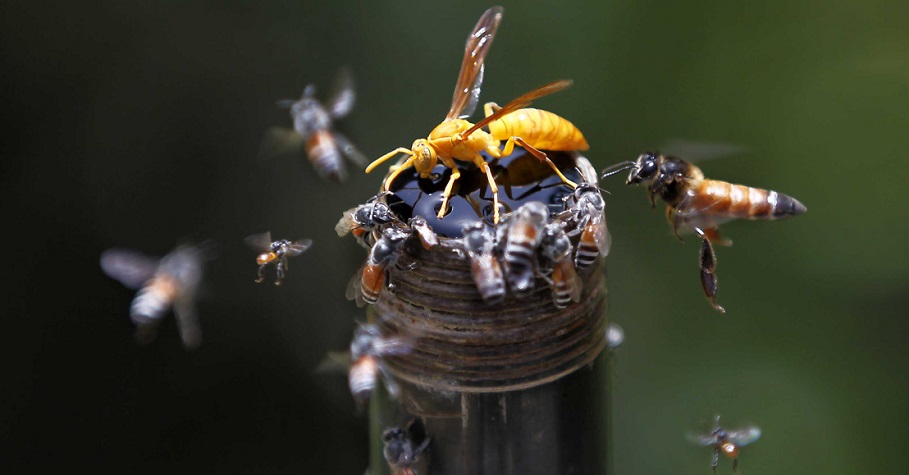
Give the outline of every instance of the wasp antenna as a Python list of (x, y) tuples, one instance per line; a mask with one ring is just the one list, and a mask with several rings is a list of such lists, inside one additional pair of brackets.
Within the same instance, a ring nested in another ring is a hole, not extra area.
[(601, 178), (606, 178), (617, 174), (623, 171), (634, 167), (636, 162), (632, 161), (628, 161), (624, 162), (620, 162), (605, 169), (601, 172)]

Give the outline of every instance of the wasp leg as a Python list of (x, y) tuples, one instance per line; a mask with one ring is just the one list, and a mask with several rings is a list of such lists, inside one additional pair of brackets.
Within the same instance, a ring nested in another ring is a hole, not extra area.
[(280, 286), (284, 278), (285, 274), (285, 270), (288, 266), (286, 257), (282, 257), (278, 262), (276, 266), (276, 281), (273, 285)]
[(519, 145), (536, 158), (550, 166), (553, 171), (559, 176), (562, 181), (573, 188), (577, 188), (577, 184), (565, 177), (555, 164), (550, 160), (546, 154), (529, 144), (523, 139), (520, 137), (512, 136), (507, 140), (502, 152), (502, 156), (508, 156), (512, 153), (515, 144)]
[(702, 237), (702, 244), (699, 258), (701, 274), (701, 283), (707, 297), (714, 308), (724, 314), (726, 310), (716, 302), (716, 298), (718, 283), (715, 271), (715, 266), (716, 260), (714, 251), (709, 239), (704, 231), (700, 229), (696, 229), (698, 235)]
[(410, 167), (414, 160), (412, 156), (404, 162), (400, 165), (391, 167), (389, 175), (386, 178), (383, 183), (382, 192), (386, 192), (389, 191), (390, 187), (398, 175), (405, 170)]
[(256, 283), (261, 283), (263, 282), (265, 278), (264, 273), (266, 265), (267, 264), (262, 264), (264, 265), (260, 265), (257, 272), (258, 276), (255, 280)]
[(451, 158), (445, 158), (439, 157), (445, 166), (449, 167), (453, 171), (443, 193), (443, 198), (440, 209), (437, 216), (440, 220), (444, 217), (448, 210), (448, 201), (450, 197), (453, 186), (460, 176), (460, 172), (456, 164)]

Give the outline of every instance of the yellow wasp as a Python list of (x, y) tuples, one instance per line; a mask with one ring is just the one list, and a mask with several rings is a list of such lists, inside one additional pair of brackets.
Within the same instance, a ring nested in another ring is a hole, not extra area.
[[(563, 80), (546, 84), (515, 99), (502, 108), (492, 102), (484, 106), (485, 118), (474, 125), (465, 119), (475, 110), (483, 77), (485, 59), (503, 14), (503, 8), (498, 6), (489, 9), (484, 13), (467, 39), (462, 65), (453, 96), (451, 107), (444, 121), (434, 128), (426, 138), (414, 141), (410, 149), (400, 147), (377, 159), (366, 168), (367, 174), (380, 164), (399, 154), (410, 156), (402, 163), (392, 168), (383, 185), (384, 190), (389, 190), (396, 177), (410, 166), (414, 167), (421, 178), (429, 178), (438, 161), (452, 170), (438, 215), (440, 219), (448, 212), (447, 204), (454, 184), (461, 174), (454, 160), (472, 162), (485, 173), (493, 196), (494, 211), (493, 222), (499, 222), (498, 188), (488, 164), (479, 152), (484, 151), (493, 158), (509, 156), (517, 143), (536, 158), (548, 164), (565, 183), (574, 188), (576, 184), (564, 176), (541, 149), (557, 151), (585, 150), (589, 147), (581, 132), (569, 121), (553, 113), (526, 107), (535, 99), (565, 89), (571, 85), (571, 81)], [(488, 125), (489, 133), (479, 130)], [(507, 141), (500, 150), (501, 140)]]

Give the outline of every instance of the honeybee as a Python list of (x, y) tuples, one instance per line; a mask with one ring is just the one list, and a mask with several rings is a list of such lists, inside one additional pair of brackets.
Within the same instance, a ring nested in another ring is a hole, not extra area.
[(676, 235), (681, 241), (680, 230), (687, 229), (696, 233), (703, 240), (699, 257), (702, 287), (712, 306), (723, 314), (726, 310), (716, 302), (717, 282), (715, 271), (716, 258), (712, 243), (727, 246), (731, 245), (732, 241), (721, 237), (718, 227), (721, 223), (733, 219), (779, 219), (804, 213), (808, 209), (796, 199), (782, 193), (705, 178), (703, 172), (695, 165), (679, 158), (646, 152), (633, 161), (620, 163), (604, 171), (603, 178), (630, 169), (626, 184), (647, 186), (649, 198), (653, 207), (657, 196), (667, 204), (666, 214)]
[(544, 229), (540, 245), (542, 256), (552, 264), (551, 274), (547, 277), (552, 291), (554, 304), (558, 308), (565, 308), (572, 302), (579, 302), (583, 288), (583, 284), (575, 269), (572, 257), (572, 245), (560, 222), (554, 221), (547, 224)]
[(599, 257), (608, 255), (611, 245), (611, 237), (606, 226), (604, 214), (605, 202), (599, 192), (599, 188), (589, 183), (581, 183), (568, 198), (573, 201), (571, 210), (577, 227), (574, 233), (581, 233), (574, 258), (575, 264), (579, 270), (588, 267)]
[(130, 307), (130, 318), (136, 326), (135, 338), (139, 344), (147, 344), (153, 341), (157, 334), (157, 329), (166, 311), (172, 306), (184, 346), (189, 349), (196, 349), (201, 344), (201, 332), (195, 307), (196, 291), (202, 278), (204, 261), (211, 258), (210, 244), (203, 244), (198, 246), (181, 245), (162, 258), (153, 258), (135, 251), (117, 248), (106, 250), (101, 254), (100, 265), (106, 274), (131, 289), (139, 289)]
[[(454, 184), (461, 175), (455, 160), (473, 163), (485, 173), (493, 198), (493, 222), (498, 223), (500, 217), (497, 186), (489, 165), (479, 152), (484, 151), (493, 158), (509, 156), (517, 143), (539, 160), (548, 164), (562, 181), (573, 188), (576, 184), (564, 176), (555, 164), (539, 148), (562, 151), (586, 150), (588, 145), (581, 132), (567, 120), (547, 111), (527, 108), (533, 100), (569, 87), (572, 81), (564, 80), (547, 84), (522, 95), (503, 107), (490, 102), (484, 106), (486, 117), (474, 124), (464, 119), (473, 113), (478, 99), (484, 71), (484, 61), (503, 15), (503, 8), (498, 6), (489, 9), (483, 14), (468, 38), (450, 109), (443, 122), (434, 128), (426, 138), (415, 140), (410, 149), (399, 147), (375, 160), (366, 169), (367, 173), (390, 158), (402, 153), (408, 157), (402, 164), (392, 167), (383, 184), (384, 189), (389, 190), (396, 177), (412, 165), (422, 178), (428, 178), (439, 161), (453, 171), (444, 191), (438, 218), (443, 218), (448, 211), (447, 205)], [(487, 125), (491, 132), (480, 130)], [(504, 147), (500, 149), (502, 139), (506, 141)]]
[(495, 304), (500, 303), (504, 300), (506, 291), (503, 270), (495, 255), (493, 237), (482, 222), (473, 222), (465, 225), (462, 231), (462, 241), (471, 263), (471, 274), (478, 291), (485, 302), (489, 304)]
[(722, 453), (733, 460), (733, 473), (737, 472), (738, 466), (738, 457), (740, 447), (750, 444), (758, 440), (761, 435), (761, 431), (759, 427), (753, 425), (741, 429), (733, 430), (727, 430), (719, 425), (720, 416), (718, 415), (715, 419), (713, 428), (711, 432), (706, 434), (687, 433), (686, 437), (689, 441), (698, 445), (712, 447), (714, 452), (712, 462), (712, 471), (714, 475), (717, 473), (717, 468), (720, 454)]
[(363, 247), (370, 248), (373, 243), (371, 239), (372, 231), (380, 226), (399, 221), (387, 202), (380, 200), (386, 193), (380, 193), (369, 200), (364, 204), (354, 207), (344, 212), (335, 229), (340, 238), (351, 233)]
[(373, 304), (377, 301), (382, 290), (386, 287), (388, 267), (397, 264), (400, 254), (400, 249), (410, 234), (406, 229), (396, 228), (386, 228), (380, 237), (371, 248), (366, 261), (347, 286), (346, 299), (355, 301), (358, 307), (362, 307), (367, 304)]
[(429, 446), (431, 438), (426, 435), (422, 422), (417, 419), (411, 419), (403, 429), (398, 427), (387, 429), (383, 434), (382, 439), (385, 444), (383, 454), (389, 466), (390, 472), (394, 475), (417, 475), (426, 474), (428, 462), (422, 455)]
[(355, 100), (354, 86), (352, 76), (345, 67), (338, 72), (330, 99), (323, 105), (316, 97), (316, 87), (312, 83), (306, 86), (301, 98), (297, 100), (285, 99), (277, 102), (278, 106), (289, 109), (295, 130), (276, 128), (270, 130), (265, 145), (274, 152), (286, 150), (297, 150), (304, 144), (308, 158), (320, 176), (342, 181), (346, 176), (342, 155), (359, 165), (365, 165), (366, 159), (345, 136), (334, 129), (333, 121), (347, 115), (353, 107)]
[(619, 347), (623, 343), (625, 338), (624, 331), (621, 326), (615, 323), (608, 323), (606, 331), (606, 343), (610, 350), (614, 350)]
[(402, 335), (389, 336), (383, 337), (378, 327), (371, 324), (361, 324), (356, 329), (350, 347), (351, 364), (348, 375), (349, 387), (354, 398), (360, 404), (364, 403), (375, 389), (377, 377), (381, 373), (387, 391), (394, 399), (399, 396), (400, 390), (394, 379), (382, 361), (383, 357), (390, 355), (402, 355), (410, 353), (413, 349), (414, 339), (408, 336)]
[(528, 202), (520, 207), (508, 216), (506, 227), (500, 227), (499, 235), (497, 239), (498, 243), (503, 246), (503, 264), (505, 276), (511, 290), (516, 296), (521, 297), (528, 295), (533, 289), (536, 272), (536, 257), (535, 253), (541, 242), (545, 226), (549, 218), (549, 212), (547, 206), (539, 202)]
[(272, 241), (270, 231), (265, 233), (253, 235), (246, 238), (246, 242), (253, 247), (262, 251), (256, 258), (256, 262), (259, 266), (258, 271), (258, 276), (255, 282), (260, 283), (264, 281), (264, 272), (266, 267), (270, 264), (276, 264), (276, 279), (274, 283), (276, 286), (280, 286), (284, 278), (286, 270), (289, 268), (287, 258), (297, 256), (303, 253), (312, 245), (312, 241), (308, 239), (298, 240), (299, 241), (282, 240)]
[(427, 223), (425, 218), (421, 216), (415, 216), (409, 220), (409, 226), (414, 234), (418, 236), (420, 242), (424, 249), (428, 250), (438, 245), (439, 241), (438, 237)]

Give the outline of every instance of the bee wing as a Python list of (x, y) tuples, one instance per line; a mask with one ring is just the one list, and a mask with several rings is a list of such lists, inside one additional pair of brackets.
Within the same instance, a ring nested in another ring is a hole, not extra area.
[(760, 428), (756, 426), (750, 426), (745, 428), (727, 431), (727, 435), (728, 439), (737, 445), (743, 446), (754, 442), (760, 438), (761, 434)]
[(704, 446), (709, 446), (717, 444), (717, 439), (715, 435), (711, 434), (707, 434), (692, 432), (686, 432), (685, 436), (688, 441), (694, 444)]
[(350, 351), (344, 352), (328, 352), (316, 367), (315, 371), (319, 373), (324, 373), (347, 374), (352, 362)]
[(697, 162), (741, 154), (748, 151), (745, 147), (739, 145), (717, 142), (705, 142), (677, 139), (672, 139), (665, 144), (659, 150), (665, 154), (681, 157), (688, 161)]
[(336, 131), (333, 131), (333, 136), (339, 148), (346, 157), (358, 165), (364, 166), (368, 163), (368, 159), (342, 134)]
[(345, 293), (345, 297), (349, 300), (355, 301), (356, 305), (361, 308), (365, 306), (366, 302), (363, 297), (360, 289), (362, 274), (365, 266), (361, 266), (355, 275), (349, 280)]
[(400, 388), (397, 383), (390, 371), (387, 368), (380, 360), (377, 367), (381, 373), (384, 384), (389, 395), (394, 399), (398, 399), (400, 392)]
[(598, 250), (602, 256), (607, 256), (611, 247), (611, 236), (601, 214), (591, 209), (591, 218), (601, 225), (599, 225), (594, 227), (593, 238)]
[(466, 131), (462, 133), (462, 137), (466, 137), (493, 121), (498, 119), (518, 109), (529, 106), (535, 99), (560, 91), (569, 87), (574, 83), (570, 80), (558, 80), (541, 86), (522, 95), (516, 98), (497, 111), (479, 121)]
[(403, 335), (393, 336), (379, 339), (372, 344), (377, 354), (382, 356), (389, 355), (401, 355), (410, 353), (413, 349), (415, 341), (414, 337)]
[(296, 256), (301, 254), (305, 251), (312, 246), (312, 239), (303, 239), (293, 242), (288, 248), (287, 255), (292, 256)]
[(574, 267), (573, 259), (569, 256), (565, 267), (567, 271), (566, 274), (570, 281), (570, 286), (571, 292), (570, 297), (573, 302), (579, 302), (583, 288), (583, 282)]
[(199, 347), (201, 343), (201, 329), (195, 309), (194, 294), (192, 292), (180, 296), (174, 303), (174, 313), (183, 343), (185, 348), (190, 349), (195, 349)]
[(278, 127), (272, 127), (266, 131), (262, 140), (258, 153), (258, 159), (261, 160), (271, 159), (278, 156), (288, 155), (298, 153), (303, 149), (304, 142), (304, 138), (293, 129)]
[(356, 95), (354, 91), (354, 82), (353, 77), (350, 71), (347, 67), (340, 68), (331, 88), (331, 93), (326, 104), (330, 115), (334, 118), (339, 118), (348, 114), (352, 109), (355, 102)]
[(461, 67), (453, 95), (450, 109), (446, 116), (446, 120), (459, 118), (463, 114), (470, 115), (475, 107), (478, 99), (483, 75), (485, 57), (488, 53), (497, 30), (502, 18), (504, 10), (501, 6), (496, 6), (487, 10), (480, 18), (467, 39)]
[(102, 252), (100, 259), (101, 270), (110, 277), (120, 282), (125, 286), (132, 289), (138, 289), (153, 276), (158, 267), (160, 259), (151, 257), (135, 251), (117, 248), (113, 248)]
[(264, 250), (269, 249), (272, 242), (270, 231), (265, 231), (267, 232), (252, 235), (245, 237), (244, 240), (246, 244), (253, 248), (257, 250)]
[(354, 219), (355, 213), (358, 207), (353, 207), (343, 213), (341, 218), (335, 226), (335, 230), (339, 237), (343, 237), (359, 226), (359, 225)]

